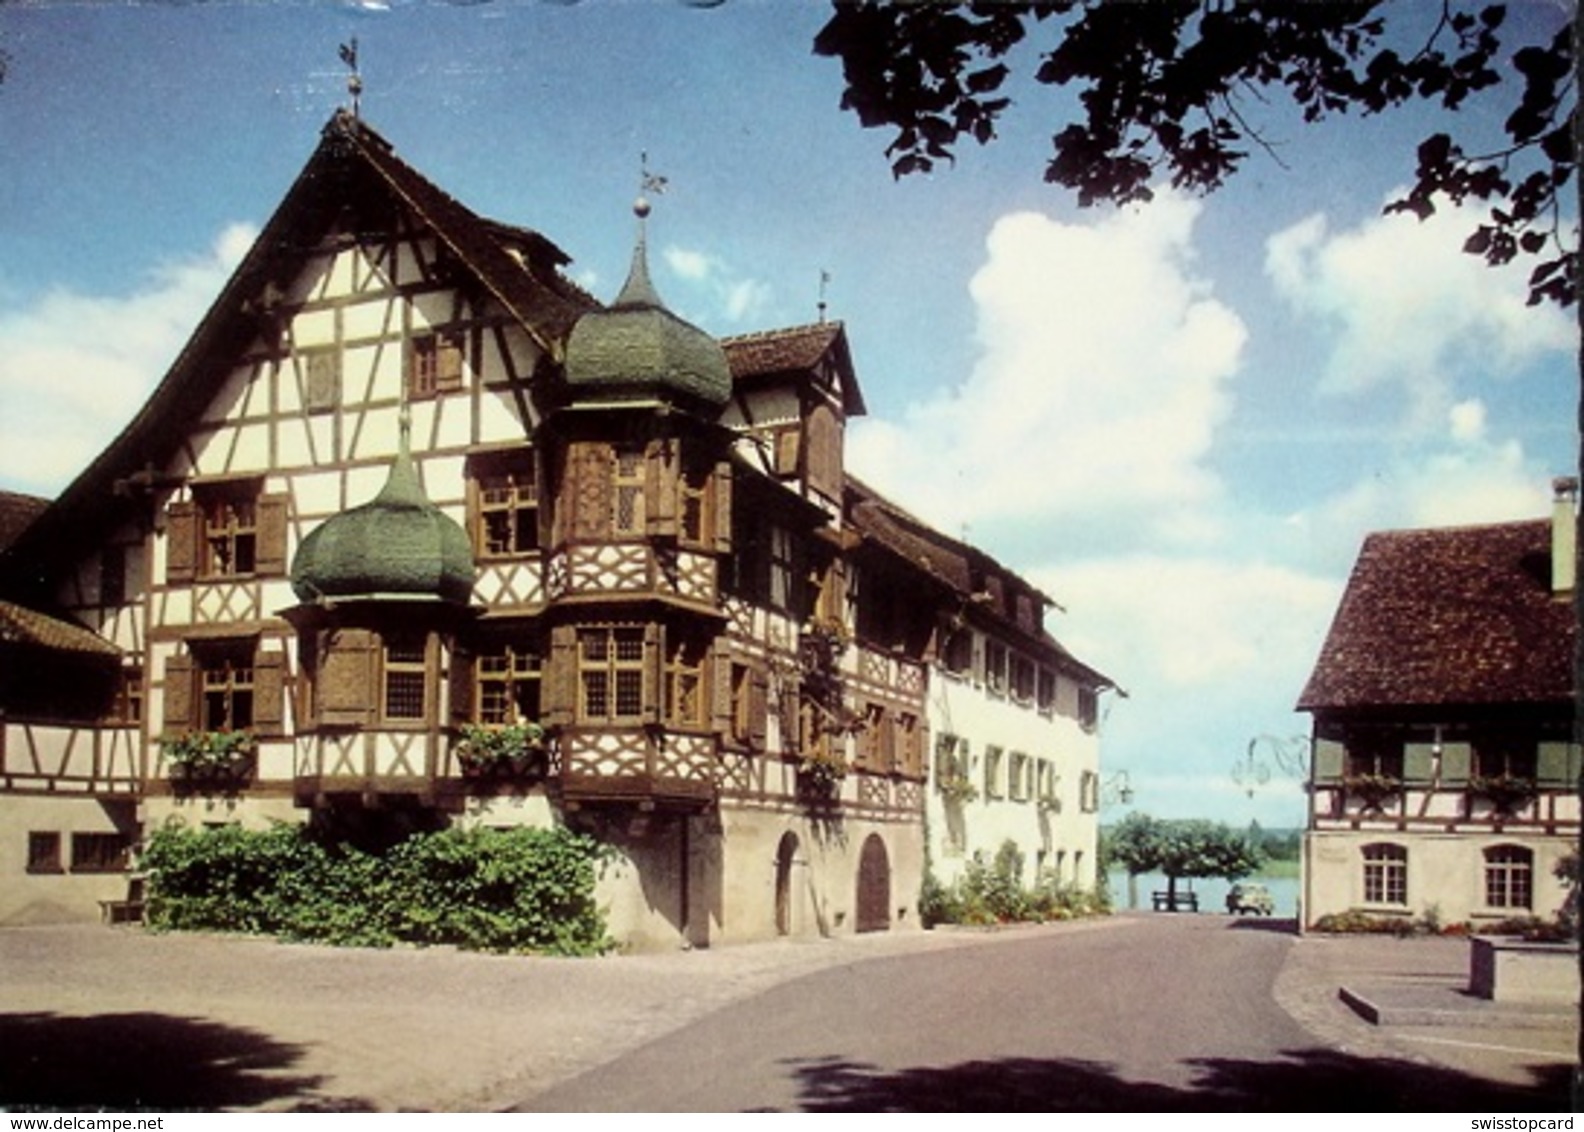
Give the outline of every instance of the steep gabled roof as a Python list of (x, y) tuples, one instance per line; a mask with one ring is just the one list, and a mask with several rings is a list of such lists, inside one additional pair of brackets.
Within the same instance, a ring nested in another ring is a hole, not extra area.
[[(953, 594), (965, 607), (994, 625), (1009, 638), (1022, 640), (1043, 658), (1058, 663), (1070, 673), (1098, 688), (1117, 687), (1113, 680), (1078, 659), (1041, 624), (1042, 608), (1053, 600), (981, 550), (946, 535), (890, 501), (856, 478), (848, 476), (846, 484), (846, 509), (853, 527), (868, 541)], [(1015, 600), (1020, 593), (1032, 602), (1032, 620), (1019, 618)]]
[(31, 495), (0, 490), (0, 552), (14, 542), (31, 523), (49, 507), (49, 500)]
[(839, 373), (842, 389), (843, 412), (849, 417), (865, 414), (866, 408), (856, 378), (843, 323), (830, 321), (721, 339), (736, 384), (749, 384), (761, 379), (814, 371), (828, 358)]
[(1298, 709), (1562, 703), (1572, 699), (1575, 628), (1571, 600), (1550, 590), (1551, 523), (1547, 520), (1494, 525), (1375, 533), (1367, 537), (1313, 672), (1299, 700)]
[(483, 219), (448, 195), (396, 156), (390, 144), (367, 124), (341, 110), (325, 126), (319, 145), (257, 239), (145, 405), (119, 436), (0, 558), (0, 592), (40, 599), (53, 565), (83, 552), (106, 526), (137, 513), (133, 505), (142, 490), (159, 486), (155, 472), (181, 443), (195, 404), (206, 403), (229, 375), (230, 366), (214, 362), (245, 347), (258, 330), (261, 300), (296, 272), (343, 210), (370, 206), (375, 199), (395, 199), (426, 221), (457, 263), (472, 274), (552, 356), (557, 356), (576, 318), (600, 304), (558, 273), (569, 258), (553, 242), (533, 231)]

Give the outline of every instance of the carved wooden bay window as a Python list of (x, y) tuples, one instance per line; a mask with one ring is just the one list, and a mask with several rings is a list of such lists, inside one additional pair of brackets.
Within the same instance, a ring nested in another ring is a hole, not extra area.
[(167, 581), (173, 584), (264, 576), (278, 576), (286, 573), (287, 496), (262, 494), (262, 480), (255, 478), (193, 484), (191, 500), (173, 502), (167, 509), (166, 548)]
[(312, 674), (313, 706), (311, 716), (319, 725), (331, 727), (426, 726), (434, 715), (438, 641), (433, 634), (423, 631), (397, 631), (382, 633), (367, 628), (343, 626), (320, 631), (305, 657), (305, 665)]
[(575, 441), (568, 446), (552, 530), (553, 539), (593, 540), (671, 539), (699, 549), (723, 553), (731, 549), (731, 478), (729, 464), (684, 437), (642, 441)]

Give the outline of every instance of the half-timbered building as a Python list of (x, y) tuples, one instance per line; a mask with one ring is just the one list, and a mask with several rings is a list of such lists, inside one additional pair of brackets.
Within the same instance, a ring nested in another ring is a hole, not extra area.
[(1567, 895), (1556, 864), (1578, 846), (1580, 753), (1574, 731), (1577, 480), (1560, 479), (1552, 519), (1467, 527), (1378, 532), (1366, 538), (1319, 658), (1297, 706), (1314, 717), (1309, 817), (1304, 850), (1302, 911), (1309, 925), (1329, 914), (1356, 912), (1406, 920), (1427, 917), (1474, 924), (1556, 913)]
[[(613, 934), (635, 947), (911, 925), (924, 865), (931, 666), (962, 609), (989, 634), (1016, 641), (1076, 706), (1106, 683), (1043, 632), (1041, 598), (1004, 569), (941, 578), (936, 563), (906, 557), (875, 516), (893, 509), (844, 470), (844, 429), (865, 408), (844, 330), (836, 321), (718, 341), (669, 311), (649, 278), (642, 201), (631, 273), (607, 306), (562, 275), (568, 256), (538, 232), (482, 219), (418, 174), (369, 125), (342, 111), (329, 122), (317, 150), (150, 400), (112, 445), (0, 556), (0, 616), (34, 652), (70, 672), (37, 688), (13, 664), (4, 673), (0, 787), (6, 842), (0, 920), (86, 915), (126, 895), (128, 855), (140, 833), (163, 823), (307, 821), (373, 846), (448, 824), (576, 826), (613, 847), (616, 863), (601, 883)], [(982, 606), (978, 586), (1005, 592), (1005, 606)]]

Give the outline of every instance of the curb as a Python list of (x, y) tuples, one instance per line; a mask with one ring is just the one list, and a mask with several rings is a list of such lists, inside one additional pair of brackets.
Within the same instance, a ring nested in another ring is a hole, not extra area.
[(1576, 1020), (1576, 1012), (1564, 1009), (1553, 1010), (1542, 1007), (1507, 1009), (1498, 1006), (1492, 1007), (1441, 1008), (1418, 1005), (1390, 1005), (1368, 997), (1363, 993), (1341, 986), (1337, 997), (1365, 1021), (1377, 1026), (1400, 1026), (1529, 1029), (1568, 1029)]

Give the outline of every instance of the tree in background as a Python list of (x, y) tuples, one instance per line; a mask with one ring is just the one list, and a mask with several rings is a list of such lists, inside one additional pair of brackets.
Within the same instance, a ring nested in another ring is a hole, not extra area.
[(1177, 880), (1217, 877), (1233, 881), (1252, 874), (1263, 864), (1262, 851), (1243, 835), (1222, 824), (1200, 819), (1163, 820), (1133, 811), (1106, 834), (1104, 845), (1107, 862), (1122, 866), (1130, 875), (1130, 889), (1135, 876), (1158, 871), (1167, 877), (1169, 895), (1175, 900)]
[[(1026, 81), (1076, 90), (1081, 115), (1054, 131), (1044, 180), (1076, 192), (1079, 203), (1148, 201), (1160, 180), (1196, 193), (1218, 189), (1256, 147), (1276, 159), (1276, 150), (1245, 113), (1250, 105), (1287, 98), (1307, 123), (1350, 112), (1369, 116), (1417, 102), (1457, 112), (1471, 96), (1500, 84), (1507, 51), (1518, 78), (1502, 144), (1487, 152), (1469, 152), (1448, 134), (1436, 133), (1419, 145), (1414, 185), (1391, 209), (1429, 217), (1440, 202), (1485, 201), (1488, 214), (1464, 245), (1494, 266), (1523, 255), (1537, 260), (1529, 278), (1530, 302), (1577, 300), (1577, 230), (1563, 231), (1563, 211), (1575, 173), (1573, 40), (1570, 16), (1558, 4), (1554, 27), (1533, 42), (1513, 43), (1504, 4), (1389, 5), (1382, 0), (1154, 0), (1147, 4), (1103, 0), (922, 4), (891, 0), (857, 3), (836, 0), (834, 14), (815, 39), (815, 53), (841, 59), (846, 85), (841, 104), (867, 126), (894, 130), (887, 149), (895, 176), (929, 172), (967, 137), (983, 145), (994, 139), (1018, 65), (1033, 68)], [(1428, 14), (1431, 25), (1422, 31), (1409, 25)]]

